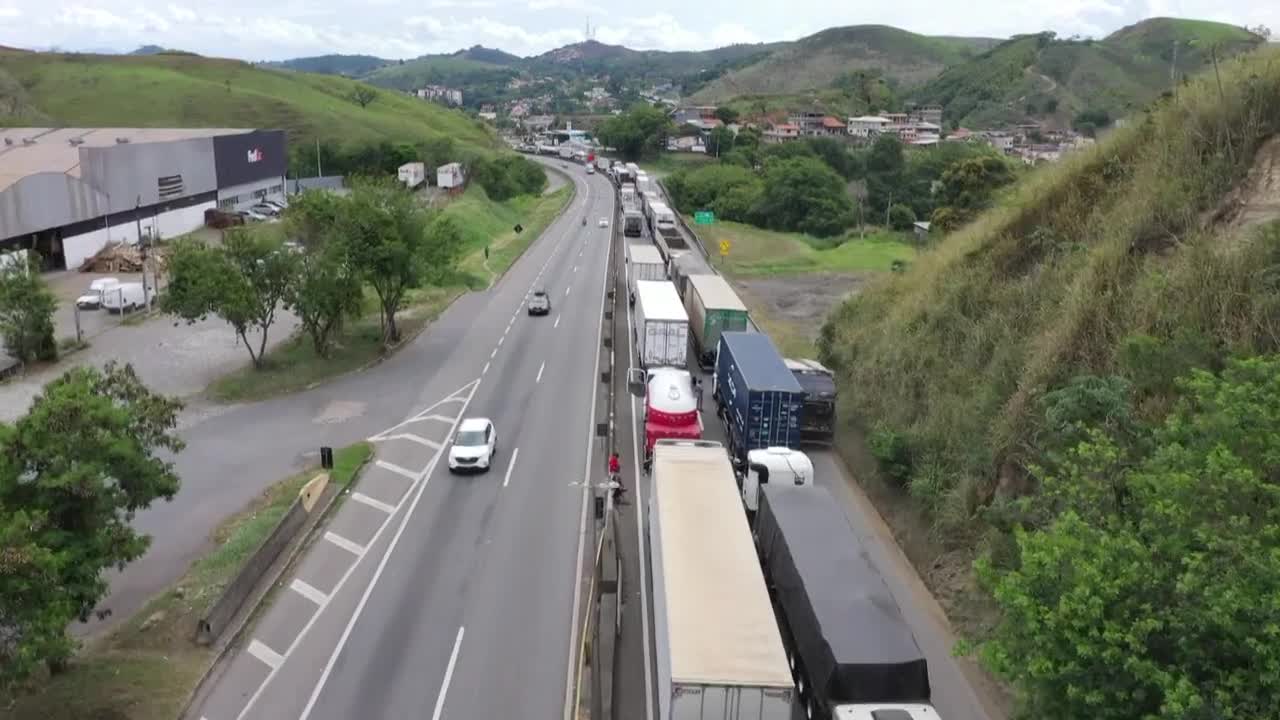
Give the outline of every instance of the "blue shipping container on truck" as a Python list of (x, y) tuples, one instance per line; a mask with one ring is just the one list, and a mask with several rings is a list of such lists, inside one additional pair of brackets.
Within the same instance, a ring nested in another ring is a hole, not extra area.
[(770, 447), (799, 448), (801, 421), (805, 393), (766, 334), (734, 331), (721, 333), (716, 355), (714, 395), (718, 411), (726, 424), (730, 454), (737, 466), (744, 464), (748, 450)]

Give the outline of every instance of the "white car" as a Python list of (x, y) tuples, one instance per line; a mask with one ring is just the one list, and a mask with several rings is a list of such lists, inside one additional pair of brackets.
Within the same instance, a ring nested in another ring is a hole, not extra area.
[(607, 228), (609, 226), (609, 222), (607, 218), (600, 218), (599, 223), (599, 227), (603, 228)]
[(77, 307), (81, 309), (97, 309), (101, 307), (103, 298), (105, 292), (119, 285), (120, 281), (116, 278), (112, 277), (94, 279), (90, 285), (87, 293), (77, 298), (76, 303)]
[(459, 427), (449, 450), (448, 463), (450, 472), (475, 471), (488, 471), (497, 450), (496, 431), (492, 422), (486, 418), (468, 418), (463, 420)]

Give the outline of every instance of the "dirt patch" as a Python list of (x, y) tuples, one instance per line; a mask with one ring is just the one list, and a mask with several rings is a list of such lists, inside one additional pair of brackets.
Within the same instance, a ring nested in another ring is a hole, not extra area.
[[(824, 317), (839, 303), (862, 288), (868, 278), (854, 274), (825, 273), (810, 273), (812, 274), (739, 279), (734, 283), (765, 303), (771, 315), (780, 320), (799, 322), (810, 322)], [(816, 338), (816, 327), (812, 332)]]
[(1280, 135), (1267, 140), (1256, 153), (1253, 165), (1245, 179), (1225, 197), (1211, 218), (1213, 222), (1228, 229), (1232, 235), (1240, 236), (1258, 225), (1280, 220)]

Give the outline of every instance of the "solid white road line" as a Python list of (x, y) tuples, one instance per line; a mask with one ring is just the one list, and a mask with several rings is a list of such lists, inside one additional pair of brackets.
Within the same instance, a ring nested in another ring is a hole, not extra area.
[(394, 473), (411, 480), (416, 480), (418, 474), (415, 472), (392, 463), (379, 459), (375, 461), (375, 466)]
[[(581, 660), (578, 650), (579, 617), (582, 595), (582, 585), (579, 574), (582, 568), (586, 541), (592, 464), (595, 436), (597, 379), (600, 375), (600, 354), (604, 326), (603, 313), (607, 299), (607, 289), (612, 247), (611, 240), (606, 251), (605, 272), (602, 273), (597, 340), (594, 351), (596, 355), (593, 375), (590, 380), (592, 400), (586, 440), (587, 450), (584, 466), (583, 486), (580, 513), (578, 546), (572, 577), (574, 590), (570, 629), (568, 659), (566, 671), (565, 698), (563, 718), (569, 720), (575, 716), (577, 704), (574, 692), (576, 671)], [(588, 198), (590, 193), (590, 183), (586, 184)]]
[(518, 456), (519, 448), (515, 448), (513, 451), (512, 456), (503, 480), (503, 487), (507, 487), (508, 485)]
[(252, 639), (247, 651), (253, 656), (274, 670), (283, 662), (284, 657), (256, 639)]
[(558, 315), (553, 325), (553, 329), (558, 327), (561, 317), (562, 316)]
[[(653, 720), (652, 700), (653, 696), (649, 632), (648, 585), (646, 575), (645, 543), (643, 509), (644, 502), (640, 488), (640, 481), (642, 470), (642, 462), (639, 445), (639, 428), (637, 419), (636, 398), (630, 397), (633, 450), (633, 461), (636, 481), (633, 502), (635, 508), (639, 561), (642, 622), (642, 635), (644, 662), (646, 720)], [(633, 307), (627, 306), (627, 364), (629, 368), (633, 367), (634, 361)]]
[[(441, 454), (436, 454), (420, 476), (415, 494), (402, 515), (402, 520), (383, 555), (328, 660), (298, 720), (307, 720), (319, 697), (354, 627), (359, 620), (368, 601), (373, 592), (422, 498), (431, 473), (437, 465)], [(451, 430), (453, 433), (483, 380), (477, 379), (472, 386), (461, 411)], [(350, 567), (339, 582), (339, 589), (357, 566), (358, 562)], [(243, 720), (257, 695), (256, 693), (237, 720)], [(310, 622), (294, 640), (294, 647), (310, 628)], [(371, 543), (376, 542), (384, 529), (389, 526), (389, 522), (382, 525)], [(407, 496), (399, 503), (403, 509)], [(265, 681), (260, 687), (258, 693), (267, 685)], [(320, 616), (318, 612), (311, 621)]]
[(365, 552), (365, 547), (347, 539), (330, 531), (325, 531), (324, 538), (329, 542), (359, 557), (363, 556)]
[(383, 440), (407, 440), (429, 448), (433, 450), (439, 450), (442, 446), (441, 444), (429, 439), (410, 433), (401, 433), (383, 438)]
[(299, 578), (294, 578), (290, 585), (291, 589), (321, 607), (323, 607), (327, 604), (328, 598), (327, 594), (311, 585)]
[(357, 491), (351, 494), (351, 498), (356, 501), (381, 511), (385, 513), (390, 514), (396, 510), (395, 506), (383, 502)]
[(432, 717), (432, 720), (439, 720), (441, 716), (446, 696), (453, 672), (455, 668), (460, 648), (464, 635), (465, 627), (460, 626), (442, 682), (441, 688), (437, 699)]
[(543, 374), (545, 367), (545, 360), (541, 365), (536, 378), (535, 383), (540, 383), (541, 378)]

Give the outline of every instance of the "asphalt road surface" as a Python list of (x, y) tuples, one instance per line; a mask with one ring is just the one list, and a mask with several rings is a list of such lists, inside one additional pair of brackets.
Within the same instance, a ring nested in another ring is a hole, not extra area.
[[(219, 720), (250, 718), (550, 718), (567, 716), (576, 657), (583, 519), (587, 510), (586, 478), (604, 463), (593, 445), (601, 309), (612, 228), (598, 228), (599, 218), (613, 218), (614, 195), (606, 179), (569, 167), (579, 192), (567, 210), (479, 303), (471, 303), (445, 364), (422, 365), (412, 386), (399, 389), (420, 399), (413, 415), (374, 434), (377, 459), (311, 547), (200, 703), (192, 717)], [(473, 476), (449, 475), (444, 455), (451, 432), (463, 417), (489, 417), (497, 427), (499, 450), (490, 473)], [(549, 291), (553, 310), (545, 317), (528, 317), (524, 306), (529, 292), (540, 288)]]

